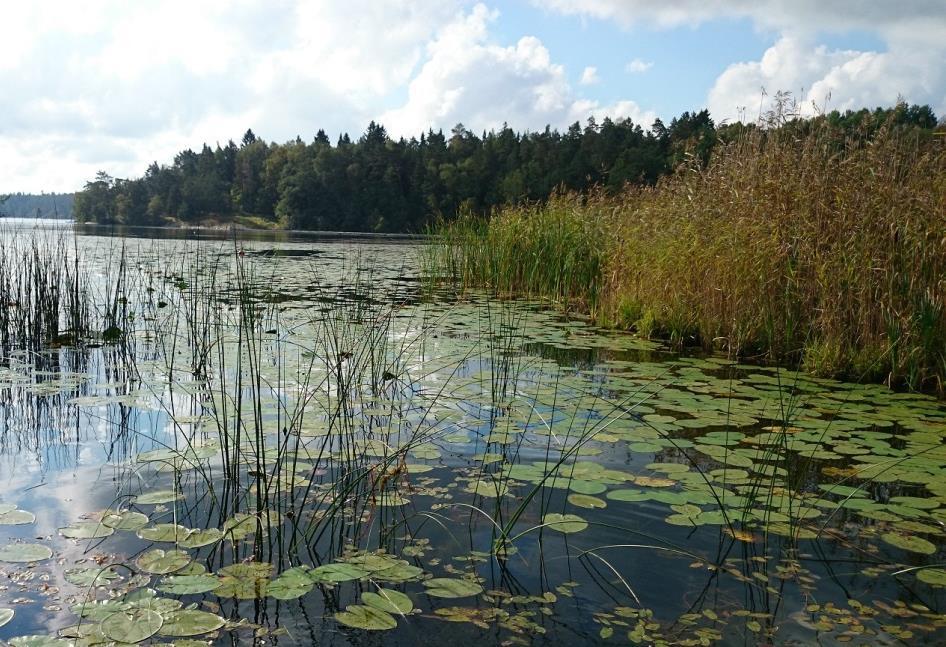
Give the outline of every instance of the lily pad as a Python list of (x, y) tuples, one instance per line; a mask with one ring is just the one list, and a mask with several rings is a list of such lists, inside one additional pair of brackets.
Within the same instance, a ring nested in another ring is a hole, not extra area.
[(155, 542), (177, 542), (185, 538), (190, 531), (188, 528), (175, 524), (160, 524), (153, 526), (139, 529), (137, 535), (139, 538)]
[(247, 563), (233, 564), (219, 570), (221, 586), (214, 591), (217, 596), (227, 598), (234, 598), (244, 600), (258, 599), (266, 596), (269, 583), (269, 577), (273, 568), (270, 563)]
[(313, 580), (317, 582), (328, 583), (336, 583), (360, 579), (368, 575), (368, 572), (357, 566), (345, 563), (334, 563), (321, 566), (312, 570), (310, 575)]
[(92, 568), (71, 569), (65, 572), (65, 577), (66, 581), (74, 585), (83, 587), (96, 586), (102, 586), (113, 580), (121, 578), (119, 574), (110, 568)]
[(14, 616), (16, 612), (12, 609), (6, 608), (2, 608), (0, 611), (0, 627), (5, 626)]
[(546, 524), (548, 528), (566, 534), (580, 532), (588, 528), (588, 523), (580, 516), (571, 514), (547, 513), (543, 519), (543, 524)]
[(172, 575), (162, 578), (156, 589), (160, 591), (176, 595), (198, 594), (213, 591), (221, 586), (220, 579), (213, 575), (202, 574), (198, 575)]
[(102, 524), (107, 527), (117, 530), (130, 531), (136, 531), (147, 525), (148, 521), (148, 516), (142, 513), (131, 511), (126, 511), (119, 513), (110, 513), (105, 515), (102, 520)]
[(275, 579), (268, 584), (266, 593), (270, 597), (282, 600), (289, 600), (298, 598), (312, 590), (315, 584), (312, 578), (308, 574), (309, 569), (306, 567), (295, 567), (287, 570), (282, 573)]
[(183, 498), (181, 494), (171, 490), (161, 490), (140, 494), (135, 500), (135, 504), (161, 504), (174, 502)]
[(917, 579), (933, 586), (940, 587), (946, 587), (946, 570), (932, 568), (928, 568), (917, 571)]
[(201, 635), (215, 631), (223, 627), (226, 623), (224, 618), (211, 613), (194, 609), (182, 609), (166, 615), (158, 635), (170, 637), (185, 637)]
[(578, 507), (589, 509), (595, 509), (604, 508), (608, 505), (605, 501), (597, 497), (583, 494), (572, 493), (567, 496), (568, 502)]
[(880, 537), (887, 543), (895, 547), (908, 551), (923, 554), (930, 555), (934, 554), (937, 550), (935, 545), (927, 540), (913, 535), (908, 535), (891, 532), (887, 532)]
[(451, 578), (434, 578), (422, 582), (426, 588), (427, 594), (435, 597), (453, 599), (474, 596), (483, 592), (483, 587), (478, 583), (467, 579)]
[(349, 605), (345, 611), (336, 613), (334, 618), (340, 623), (350, 627), (366, 630), (388, 630), (396, 628), (397, 623), (394, 617), (385, 611), (368, 606), (360, 605)]
[(404, 593), (394, 590), (379, 589), (377, 592), (367, 592), (362, 595), (362, 602), (366, 605), (391, 614), (395, 614), (406, 615), (414, 609), (412, 600)]
[(148, 573), (163, 575), (175, 572), (182, 569), (190, 563), (191, 559), (190, 555), (186, 551), (173, 550), (165, 551), (161, 549), (152, 549), (142, 554), (136, 559), (135, 564), (142, 570)]
[(208, 529), (202, 529), (188, 530), (184, 537), (178, 539), (178, 545), (185, 548), (197, 548), (209, 545), (220, 541), (224, 536), (224, 532), (216, 528), (210, 528)]
[(76, 539), (94, 539), (107, 537), (114, 534), (114, 529), (108, 527), (97, 521), (84, 521), (74, 523), (69, 526), (59, 529), (60, 534), (67, 538)]
[(24, 525), (32, 523), (35, 521), (35, 516), (33, 513), (23, 510), (13, 508), (0, 513), (0, 525)]
[(27, 635), (9, 639), (8, 643), (13, 647), (75, 647), (75, 642), (71, 640), (42, 635)]
[(148, 639), (159, 631), (164, 623), (163, 617), (158, 613), (150, 609), (142, 608), (133, 608), (120, 611), (107, 617), (101, 624), (102, 633), (109, 639), (123, 643), (136, 643)]
[(49, 547), (39, 544), (19, 543), (21, 544), (10, 544), (0, 548), (0, 561), (14, 563), (25, 563), (43, 561), (52, 557), (52, 551)]

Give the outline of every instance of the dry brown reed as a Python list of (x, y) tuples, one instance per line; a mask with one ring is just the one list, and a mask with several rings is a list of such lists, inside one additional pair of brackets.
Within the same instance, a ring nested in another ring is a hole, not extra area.
[[(799, 363), (811, 371), (943, 392), (946, 366), (946, 138), (890, 122), (866, 124), (856, 132), (844, 131), (823, 118), (793, 121), (776, 128), (745, 128), (728, 142), (719, 143), (707, 165), (695, 160), (651, 188), (632, 187), (620, 195), (560, 196), (544, 208), (512, 209), (496, 215), (480, 230), (467, 225), (464, 236), (449, 237), (454, 272), (467, 284), (517, 286), (540, 294), (544, 285), (556, 285), (556, 296), (583, 292), (601, 321), (634, 328), (642, 334), (729, 351), (734, 356), (755, 355), (774, 361)], [(528, 267), (537, 268), (539, 280), (511, 281)], [(582, 267), (580, 276), (561, 272), (567, 267)], [(568, 232), (586, 232), (578, 239)]]

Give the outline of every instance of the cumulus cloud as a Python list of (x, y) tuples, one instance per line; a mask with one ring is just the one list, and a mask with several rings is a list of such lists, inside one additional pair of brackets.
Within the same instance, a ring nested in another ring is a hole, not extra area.
[[(647, 119), (645, 126), (652, 122), (653, 114), (642, 110), (632, 100), (606, 105), (577, 96), (567, 80), (564, 67), (553, 62), (549, 52), (539, 39), (526, 35), (513, 45), (505, 46), (492, 42), (489, 37), (489, 25), (499, 16), (481, 3), (442, 29), (427, 48), (427, 58), (418, 74), (410, 82), (407, 101), (401, 106), (383, 114), (380, 119), (395, 135), (413, 135), (428, 127), (449, 128), (460, 122), (475, 131), (497, 129), (506, 124), (520, 131), (548, 125), (563, 127), (591, 116), (618, 118)], [(595, 72), (586, 70), (581, 79), (596, 78)]]
[[(643, 24), (667, 28), (729, 18), (747, 18), (760, 28), (776, 31), (778, 39), (759, 60), (732, 64), (717, 78), (708, 95), (708, 106), (716, 119), (754, 118), (771, 105), (762, 92), (789, 91), (800, 101), (802, 111), (810, 114), (819, 109), (843, 109), (892, 104), (900, 97), (915, 103), (930, 103), (939, 114), (946, 112), (946, 40), (946, 5), (937, 0), (917, 0), (909, 2), (864, 2), (860, 0), (683, 0), (671, 3), (655, 0), (543, 0), (534, 4), (559, 13), (615, 21), (625, 27)], [(816, 42), (819, 34), (826, 32), (846, 33), (859, 30), (878, 35), (887, 47), (882, 51), (832, 50)]]
[(597, 68), (593, 66), (584, 67), (580, 81), (580, 85), (594, 85), (600, 82), (597, 72)]
[(237, 138), (248, 126), (268, 138), (285, 139), (323, 127), (332, 132), (361, 129), (374, 115), (378, 102), (408, 82), (434, 33), (453, 19), (465, 0), (448, 0), (430, 5), (412, 2), (378, 3), (367, 0), (350, 0), (343, 4), (326, 0), (205, 0), (169, 0), (159, 3), (128, 3), (117, 0), (48, 0), (32, 3), (14, 3), (4, 9), (4, 36), (0, 41), (0, 87), (4, 87), (4, 100), (0, 105), (0, 191), (73, 190), (100, 169), (125, 177), (140, 174), (151, 160), (168, 161), (178, 149)]
[[(430, 126), (449, 128), (461, 121), (476, 130), (500, 127), (505, 121), (519, 130), (564, 125), (593, 115), (650, 119), (653, 115), (629, 100), (606, 105), (578, 96), (568, 82), (566, 72), (537, 37), (525, 35), (513, 44), (495, 45), (489, 33), (498, 12), (466, 0), (436, 2), (352, 0), (342, 3), (323, 0), (167, 0), (160, 3), (129, 3), (118, 0), (42, 0), (12, 4), (4, 10), (4, 38), (0, 40), (0, 81), (5, 101), (0, 104), (0, 191), (75, 190), (100, 169), (120, 178), (140, 175), (150, 161), (168, 162), (178, 150), (237, 139), (248, 126), (267, 139), (283, 140), (324, 128), (330, 133), (359, 133), (371, 119), (380, 120), (395, 134), (414, 135)], [(586, 69), (581, 84), (597, 83), (596, 69)]]
[(753, 120), (771, 106), (771, 95), (780, 90), (792, 92), (802, 113), (810, 115), (821, 110), (841, 110), (892, 104), (902, 97), (917, 103), (930, 103), (941, 115), (946, 109), (946, 71), (940, 66), (930, 66), (929, 53), (895, 48), (885, 52), (834, 50), (816, 44), (810, 37), (784, 36), (765, 52), (761, 60), (732, 64), (718, 77), (709, 93), (708, 104), (712, 114), (719, 119), (739, 118)]
[(625, 69), (628, 73), (637, 74), (646, 72), (653, 66), (653, 62), (645, 61), (639, 58), (635, 58), (626, 64)]
[(891, 37), (905, 37), (930, 43), (941, 41), (946, 25), (946, 11), (939, 0), (916, 0), (909, 2), (865, 2), (861, 0), (835, 0), (828, 2), (821, 0), (678, 0), (672, 3), (661, 0), (532, 0), (534, 5), (563, 14), (614, 20), (625, 26), (647, 24), (668, 27), (699, 24), (705, 21), (722, 18), (750, 18), (758, 25), (779, 30), (808, 31), (813, 29), (846, 31), (858, 29), (881, 32)]

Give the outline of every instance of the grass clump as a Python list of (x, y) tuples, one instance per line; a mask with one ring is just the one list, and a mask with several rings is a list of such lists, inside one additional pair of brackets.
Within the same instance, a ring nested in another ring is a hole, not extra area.
[(847, 132), (822, 119), (789, 121), (773, 128), (741, 127), (736, 135), (719, 144), (707, 164), (695, 158), (654, 187), (630, 188), (617, 196), (560, 196), (544, 207), (512, 208), (482, 224), (464, 220), (446, 229), (438, 254), (439, 266), (466, 283), (562, 298), (585, 305), (603, 321), (680, 342), (801, 364), (813, 372), (874, 380), (943, 392), (946, 371), (946, 147), (941, 136), (899, 125), (892, 119)]
[(486, 222), (468, 214), (442, 227), (426, 254), (425, 263), (428, 272), (456, 279), (464, 286), (488, 287), (501, 294), (522, 294), (552, 298), (567, 308), (579, 306), (592, 311), (596, 310), (606, 257), (601, 241), (607, 230), (602, 221), (585, 217), (589, 211), (601, 205), (601, 195), (586, 197), (560, 195), (552, 198), (547, 204), (518, 206), (505, 209)]

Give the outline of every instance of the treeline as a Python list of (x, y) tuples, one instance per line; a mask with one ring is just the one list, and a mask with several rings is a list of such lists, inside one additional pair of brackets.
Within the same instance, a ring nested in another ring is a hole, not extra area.
[[(156, 225), (174, 221), (197, 222), (211, 218), (224, 222), (252, 215), (250, 222), (293, 229), (396, 232), (420, 230), (439, 217), (449, 218), (460, 212), (486, 214), (501, 206), (544, 201), (557, 191), (584, 191), (596, 186), (615, 193), (628, 183), (652, 184), (688, 159), (708, 160), (717, 142), (756, 126), (739, 124), (716, 125), (707, 111), (684, 113), (667, 125), (657, 119), (647, 131), (630, 120), (575, 123), (564, 132), (547, 128), (540, 132), (517, 133), (507, 127), (478, 136), (459, 123), (449, 134), (431, 130), (417, 138), (392, 140), (383, 126), (372, 122), (364, 134), (354, 141), (345, 133), (333, 145), (322, 129), (309, 144), (298, 138), (283, 144), (265, 142), (249, 129), (238, 144), (181, 151), (170, 165), (151, 164), (141, 179), (118, 179), (101, 172), (76, 195), (76, 220), (111, 224)], [(905, 123), (932, 129), (937, 122), (929, 106), (899, 106), (893, 109), (826, 114), (841, 132), (856, 130), (894, 114)]]
[(31, 194), (15, 193), (8, 195), (0, 196), (0, 217), (37, 218), (54, 218), (69, 219), (73, 217), (73, 210), (74, 194), (70, 193), (59, 194), (55, 193)]

